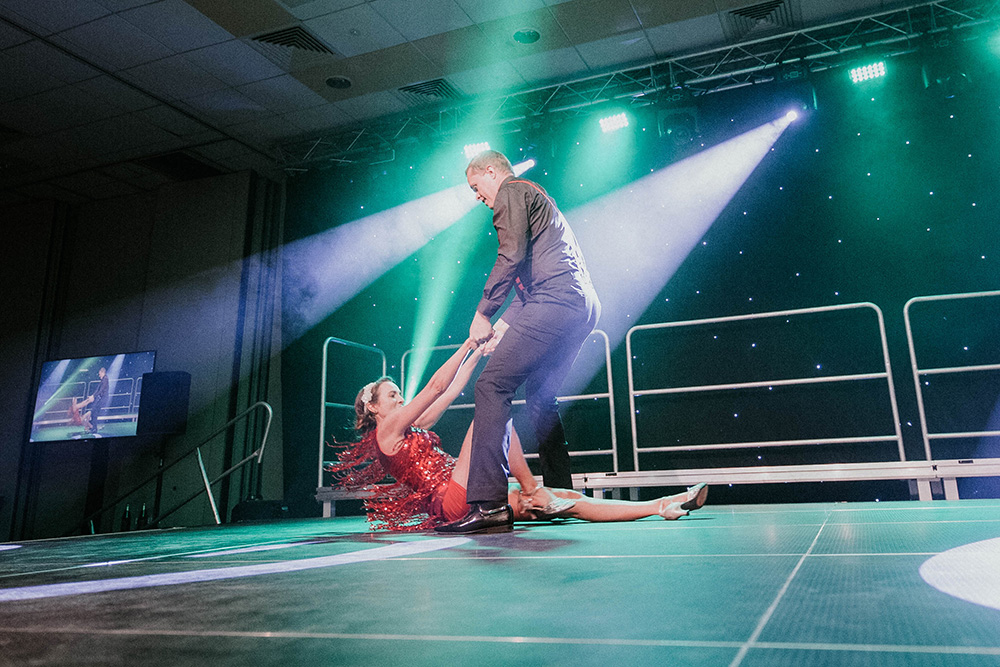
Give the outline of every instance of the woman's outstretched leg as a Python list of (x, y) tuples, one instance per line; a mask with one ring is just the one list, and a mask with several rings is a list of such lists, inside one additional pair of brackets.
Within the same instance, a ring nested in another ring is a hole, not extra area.
[[(672, 520), (688, 514), (690, 509), (695, 509), (704, 504), (707, 488), (699, 485), (686, 491), (654, 500), (637, 502), (589, 497), (575, 490), (559, 489), (551, 489), (552, 494), (559, 497), (575, 500), (575, 506), (559, 515), (594, 522), (631, 521), (651, 516), (660, 516), (665, 519)], [(687, 503), (689, 509), (681, 508)]]

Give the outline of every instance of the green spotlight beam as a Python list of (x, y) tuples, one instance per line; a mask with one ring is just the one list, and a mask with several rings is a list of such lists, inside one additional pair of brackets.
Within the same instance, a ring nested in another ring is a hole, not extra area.
[(419, 299), (415, 317), (412, 345), (414, 349), (405, 379), (404, 396), (408, 399), (413, 397), (421, 385), (432, 354), (430, 348), (438, 344), (442, 328), (455, 302), (455, 291), (468, 271), (469, 259), (475, 254), (478, 244), (483, 242), (482, 225), (479, 216), (467, 216), (428, 247), (429, 256), (420, 263)]
[[(412, 345), (414, 349), (405, 379), (404, 396), (408, 399), (413, 397), (421, 385), (432, 354), (431, 348), (438, 344), (443, 325), (455, 302), (455, 290), (469, 270), (468, 259), (476, 254), (479, 245), (491, 237), (483, 233), (483, 224), (479, 215), (467, 215), (434, 242), (428, 249), (430, 256), (420, 264), (421, 274)], [(514, 173), (519, 176), (536, 165), (534, 159), (513, 165)]]
[(64, 379), (60, 384), (60, 388), (55, 391), (42, 405), (34, 414), (33, 421), (37, 421), (49, 408), (52, 403), (63, 398), (68, 391), (67, 387), (72, 384), (78, 381), (79, 377), (90, 372), (90, 365), (100, 360), (100, 358), (94, 357), (88, 359), (83, 363), (78, 366), (76, 370), (71, 373), (68, 379)]

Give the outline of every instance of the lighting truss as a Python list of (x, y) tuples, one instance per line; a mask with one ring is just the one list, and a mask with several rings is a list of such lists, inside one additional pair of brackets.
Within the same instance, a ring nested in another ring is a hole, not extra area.
[(885, 59), (916, 51), (921, 38), (949, 32), (957, 39), (971, 39), (996, 26), (998, 0), (945, 0), (937, 2), (915, 3), (899, 9), (803, 29), (788, 30), (722, 47), (659, 61), (655, 63), (563, 83), (510, 93), (499, 97), (444, 106), (416, 108), (401, 114), (372, 119), (359, 126), (337, 129), (318, 136), (291, 141), (278, 146), (279, 166), (292, 173), (316, 166), (343, 163), (374, 164), (393, 160), (400, 144), (450, 140), (473, 114), (481, 125), (484, 102), (490, 110), (488, 122), (498, 134), (518, 131), (525, 120), (585, 113), (589, 106), (614, 101), (626, 107), (647, 105), (677, 97), (693, 97), (781, 79), (793, 79), (830, 68), (852, 65), (864, 55)]

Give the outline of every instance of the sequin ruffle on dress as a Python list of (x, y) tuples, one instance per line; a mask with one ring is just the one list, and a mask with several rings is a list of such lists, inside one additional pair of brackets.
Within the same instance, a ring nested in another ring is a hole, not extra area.
[[(359, 442), (335, 446), (341, 450), (338, 463), (327, 466), (327, 470), (334, 473), (335, 485), (349, 490), (371, 491), (373, 495), (364, 501), (367, 518), (373, 529), (404, 531), (427, 530), (442, 522), (440, 504), (455, 467), (455, 459), (440, 449), (440, 439), (435, 433), (412, 427), (405, 434), (399, 450), (391, 456), (384, 455), (378, 448), (375, 430), (370, 431)], [(395, 481), (383, 481), (390, 475)]]

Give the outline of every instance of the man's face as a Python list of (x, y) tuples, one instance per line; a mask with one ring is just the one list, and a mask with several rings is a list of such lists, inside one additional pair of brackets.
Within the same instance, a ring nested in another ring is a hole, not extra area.
[(102, 379), (105, 377), (106, 373), (105, 369), (101, 368), (98, 372), (99, 378)]
[(473, 171), (467, 173), (467, 178), (470, 188), (476, 193), (477, 199), (481, 201), (492, 210), (494, 207), (494, 201), (504, 177), (501, 177), (493, 166), (487, 166), (484, 170), (479, 172)]

